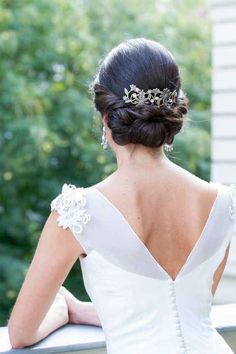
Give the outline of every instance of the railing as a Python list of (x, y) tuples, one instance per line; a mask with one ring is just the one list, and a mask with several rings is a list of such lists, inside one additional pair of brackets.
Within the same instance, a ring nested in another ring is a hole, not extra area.
[[(7, 327), (0, 327), (0, 353), (12, 354), (15, 353), (24, 354), (22, 353), (31, 354), (28, 352), (39, 353), (57, 353), (100, 354), (106, 354), (106, 345), (103, 331), (101, 327), (86, 325), (74, 325), (68, 324), (55, 331), (43, 340), (32, 346), (22, 349), (12, 349), (9, 341)], [(223, 337), (232, 349), (232, 350), (236, 352), (236, 304), (228, 304), (224, 305), (213, 305), (211, 315), (212, 323), (217, 330)]]

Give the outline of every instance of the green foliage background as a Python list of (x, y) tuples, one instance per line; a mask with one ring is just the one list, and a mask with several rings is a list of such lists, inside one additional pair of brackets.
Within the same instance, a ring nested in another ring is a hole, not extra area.
[[(44, 223), (49, 213), (50, 202), (60, 191), (63, 183), (72, 183), (78, 186), (88, 186), (104, 178), (116, 169), (115, 157), (111, 151), (104, 152), (100, 146), (101, 134), (101, 125), (92, 104), (88, 88), (96, 72), (99, 62), (113, 46), (128, 38), (145, 37), (159, 41), (172, 51), (181, 69), (183, 89), (187, 94), (190, 101), (190, 124), (176, 138), (173, 151), (169, 156), (173, 161), (204, 179), (209, 180), (210, 172), (210, 61), (211, 42), (208, 10), (203, 0), (147, 0), (143, 2), (136, 0), (125, 1), (105, 0), (20, 0), (2, 0), (0, 4), (0, 72), (1, 77), (0, 94), (0, 149), (0, 238), (0, 325), (5, 325), (31, 260)], [(89, 300), (82, 283), (79, 261), (64, 284), (82, 300)]]

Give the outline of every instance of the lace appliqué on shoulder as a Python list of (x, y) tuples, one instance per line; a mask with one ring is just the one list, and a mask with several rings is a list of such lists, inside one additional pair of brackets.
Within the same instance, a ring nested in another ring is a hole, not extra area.
[(230, 184), (229, 189), (230, 187), (230, 193), (232, 201), (232, 202), (229, 208), (229, 214), (231, 219), (235, 221), (236, 221), (236, 185), (234, 184)]
[(82, 233), (84, 225), (88, 223), (91, 219), (91, 215), (87, 213), (85, 208), (86, 204), (86, 200), (85, 196), (83, 192), (83, 187), (78, 188), (71, 184), (64, 184), (62, 188), (61, 194), (58, 195), (51, 203), (51, 211), (55, 210), (59, 213), (59, 217), (57, 219), (59, 227), (60, 225), (64, 229), (69, 228), (76, 237)]

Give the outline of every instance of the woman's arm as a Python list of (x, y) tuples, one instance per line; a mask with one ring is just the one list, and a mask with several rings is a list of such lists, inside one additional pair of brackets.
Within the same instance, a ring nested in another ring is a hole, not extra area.
[(69, 229), (64, 229), (58, 226), (57, 219), (59, 215), (56, 211), (52, 211), (47, 220), (42, 231), (34, 256), (23, 283), (10, 316), (8, 323), (8, 332), (11, 345), (15, 348), (21, 348), (25, 346), (31, 345), (42, 339), (59, 327), (67, 322), (68, 311), (62, 297), (57, 295), (63, 283), (72, 267), (78, 258), (84, 251), (79, 243)]
[(68, 321), (69, 323), (80, 324), (86, 324), (98, 326), (101, 326), (101, 323), (93, 303), (91, 302), (85, 302), (81, 301), (78, 299), (64, 287), (62, 286), (60, 289), (59, 293), (63, 295), (68, 307), (68, 317), (69, 317)]
[(63, 296), (58, 293), (55, 298), (48, 312), (47, 313), (34, 337), (30, 338), (28, 338), (27, 342), (23, 343), (21, 343), (21, 348), (38, 342), (46, 337), (55, 330), (69, 322), (68, 321), (69, 319), (68, 313), (68, 309), (67, 304)]

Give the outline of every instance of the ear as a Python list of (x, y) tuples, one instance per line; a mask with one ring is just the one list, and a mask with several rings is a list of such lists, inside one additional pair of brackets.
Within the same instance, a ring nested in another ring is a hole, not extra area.
[(107, 112), (103, 114), (102, 117), (102, 123), (105, 125), (107, 125), (108, 119), (108, 113)]

